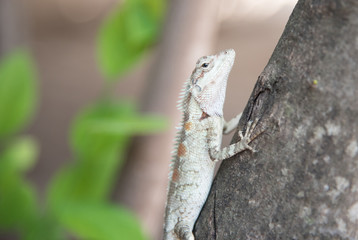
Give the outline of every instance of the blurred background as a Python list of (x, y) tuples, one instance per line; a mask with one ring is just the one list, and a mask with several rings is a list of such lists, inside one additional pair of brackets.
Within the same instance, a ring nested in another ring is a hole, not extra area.
[[(296, 0), (271, 1), (267, 0), (128, 0), (124, 1), (110, 0), (0, 0), (0, 239), (101, 239), (105, 240), (126, 239), (160, 239), (162, 227), (168, 174), (175, 128), (181, 119), (181, 114), (176, 108), (176, 101), (185, 79), (189, 77), (198, 58), (229, 48), (236, 49), (236, 60), (229, 79), (223, 117), (230, 119), (243, 110), (259, 75), (265, 66), (275, 46), (294, 7)], [(224, 138), (224, 145), (229, 144), (232, 135)]]

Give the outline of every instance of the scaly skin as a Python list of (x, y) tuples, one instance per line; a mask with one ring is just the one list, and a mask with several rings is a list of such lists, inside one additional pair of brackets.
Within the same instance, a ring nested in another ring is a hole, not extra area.
[(186, 83), (183, 92), (182, 99), (179, 106), (183, 113), (183, 119), (177, 139), (170, 176), (170, 180), (165, 214), (164, 231), (164, 240), (195, 240), (192, 231), (195, 222), (207, 198), (213, 179), (216, 162), (222, 160), (229, 158), (238, 153), (247, 149), (254, 151), (248, 144), (254, 139), (252, 132), (256, 125), (257, 121), (248, 123), (247, 129), (245, 135), (239, 131), (240, 141), (225, 148), (221, 149), (222, 133), (226, 134), (234, 130), (240, 120), (241, 114), (236, 117), (227, 123), (223, 118), (223, 107), (228, 76), (234, 63), (235, 51), (230, 49), (215, 55), (203, 57), (199, 59), (193, 72), (190, 78)]

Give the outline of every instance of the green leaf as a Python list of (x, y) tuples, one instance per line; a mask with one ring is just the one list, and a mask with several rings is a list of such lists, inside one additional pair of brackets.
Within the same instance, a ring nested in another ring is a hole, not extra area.
[(103, 146), (103, 152), (98, 151), (100, 154), (93, 156), (86, 154), (85, 156), (81, 157), (58, 173), (57, 175), (51, 183), (48, 194), (48, 201), (52, 210), (57, 213), (63, 204), (69, 202), (80, 202), (85, 201), (93, 203), (97, 203), (104, 202), (108, 197), (113, 185), (116, 174), (119, 170), (123, 159), (124, 148), (128, 145), (124, 144), (118, 143), (119, 146), (114, 145), (109, 147)]
[(71, 137), (72, 146), (75, 156), (75, 161), (67, 167), (62, 170), (56, 177), (49, 188), (49, 203), (56, 211), (63, 202), (83, 201), (99, 203), (106, 200), (112, 188), (115, 176), (119, 171), (123, 161), (123, 157), (127, 148), (130, 138), (135, 133), (151, 133), (156, 130), (163, 128), (163, 118), (151, 116), (139, 116), (133, 104), (123, 102), (119, 103), (109, 102), (103, 102), (89, 107), (79, 114), (73, 125)]
[(116, 9), (104, 22), (100, 30), (97, 49), (98, 49), (98, 57), (101, 70), (106, 78), (111, 81), (115, 80), (133, 65), (154, 42), (157, 38), (166, 5), (166, 0), (127, 0)]
[(86, 125), (90, 131), (94, 134), (105, 134), (111, 136), (136, 135), (154, 133), (160, 131), (158, 130), (163, 130), (167, 127), (167, 123), (166, 118), (159, 116), (137, 115), (132, 116), (125, 116), (119, 119), (105, 118), (101, 118), (93, 120), (86, 122)]
[(0, 176), (0, 232), (17, 232), (21, 237), (21, 239), (28, 240), (46, 239), (47, 240), (63, 240), (64, 238), (58, 225), (53, 218), (46, 216), (41, 216), (42, 214), (36, 202), (36, 193), (31, 185), (25, 182), (19, 174), (10, 171), (6, 172), (2, 172)]
[(26, 224), (32, 222), (36, 215), (36, 208), (35, 193), (32, 187), (26, 183), (15, 174), (6, 174), (2, 173), (0, 177), (0, 219), (0, 229), (11, 230), (23, 230), (26, 228)]
[(96, 126), (93, 126), (92, 122), (100, 121), (98, 120), (103, 119), (111, 119), (115, 120), (120, 121), (120, 119), (126, 116), (133, 115), (135, 110), (133, 105), (128, 103), (117, 103), (107, 102), (103, 103), (99, 103), (89, 107), (83, 110), (75, 120), (72, 128), (71, 135), (71, 140), (72, 146), (76, 154), (78, 154), (82, 156), (87, 155), (92, 156), (102, 154), (105, 147), (116, 143), (124, 138), (126, 139), (129, 137), (124, 134), (120, 136), (115, 136), (107, 134), (104, 134), (95, 130)]
[(59, 215), (60, 220), (67, 229), (78, 237), (82, 239), (111, 240), (146, 240), (138, 222), (130, 212), (120, 207), (107, 205), (91, 204), (80, 203), (82, 204), (70, 204), (62, 208)]
[(1, 156), (2, 161), (0, 163), (0, 173), (6, 171), (25, 171), (31, 168), (35, 162), (37, 158), (38, 154), (38, 147), (36, 141), (32, 137), (29, 136), (25, 137), (20, 137), (16, 139), (11, 141), (4, 151)]
[(0, 156), (0, 229), (19, 232), (23, 236), (32, 231), (31, 227), (36, 223), (39, 216), (36, 200), (36, 193), (33, 187), (25, 181), (23, 179), (22, 173), (32, 167), (37, 157), (37, 146), (35, 141), (30, 137), (20, 137), (13, 140), (4, 148), (3, 152)]
[[(133, 104), (125, 103), (119, 103), (108, 102), (103, 104), (99, 104), (91, 107), (86, 110), (79, 116), (75, 122), (71, 137), (74, 150), (82, 152), (82, 153), (98, 149), (93, 146), (97, 144), (95, 140), (105, 138), (109, 141), (117, 141), (122, 138), (140, 134), (147, 134), (164, 130), (168, 125), (166, 120), (164, 117), (158, 116), (142, 115), (138, 114)], [(93, 151), (90, 155), (94, 155)]]
[(15, 51), (0, 62), (0, 138), (6, 137), (20, 130), (27, 122), (34, 111), (36, 99), (36, 86), (34, 66), (30, 57), (26, 51)]
[(100, 103), (85, 109), (77, 118), (72, 129), (71, 139), (75, 156), (75, 162), (68, 166), (58, 173), (56, 177), (51, 184), (49, 190), (49, 201), (51, 206), (55, 211), (63, 202), (76, 201), (103, 202), (107, 197), (112, 187), (115, 175), (119, 170), (122, 163), (124, 154), (129, 141), (129, 137), (124, 135), (118, 136), (94, 132), (88, 122), (100, 118), (119, 118), (123, 115), (126, 115), (133, 111), (133, 107), (128, 104), (123, 104), (119, 105), (107, 103)]
[(23, 179), (22, 173), (31, 168), (35, 162), (37, 155), (37, 146), (35, 141), (30, 137), (19, 137), (6, 145), (0, 157), (0, 230), (19, 233), (21, 239), (30, 240), (40, 239), (57, 240), (64, 239), (61, 234), (53, 219), (46, 217), (44, 218), (38, 207), (36, 199), (36, 193), (33, 187)]
[(44, 215), (38, 216), (34, 221), (27, 223), (27, 228), (22, 235), (21, 239), (28, 240), (38, 240), (42, 239), (51, 240), (65, 240), (69, 239), (65, 237), (64, 229), (63, 228), (53, 215), (51, 215), (47, 212), (45, 212)]

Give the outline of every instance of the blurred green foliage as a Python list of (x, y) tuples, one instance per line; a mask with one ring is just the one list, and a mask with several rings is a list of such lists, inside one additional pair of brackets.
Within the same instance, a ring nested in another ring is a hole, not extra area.
[[(79, 112), (70, 131), (70, 142), (73, 152), (73, 161), (57, 172), (48, 186), (45, 199), (39, 199), (34, 187), (26, 179), (25, 174), (34, 164), (38, 156), (39, 147), (31, 136), (21, 136), (17, 135), (29, 122), (34, 112), (37, 99), (37, 84), (33, 61), (27, 51), (19, 50), (4, 57), (0, 64), (0, 232), (13, 233), (26, 240), (63, 240), (73, 236), (80, 239), (117, 240), (115, 239), (136, 240), (147, 239), (142, 230), (138, 221), (130, 211), (109, 201), (109, 196), (112, 190), (116, 176), (122, 164), (124, 155), (131, 137), (138, 134), (149, 134), (162, 130), (167, 126), (166, 121), (163, 117), (140, 114), (132, 102), (115, 100), (108, 91), (103, 97)], [(105, 79), (111, 82), (117, 79), (138, 61), (143, 54), (157, 39), (165, 9), (165, 0), (127, 0), (105, 20), (98, 37), (98, 60)]]
[(32, 62), (27, 53), (23, 51), (16, 51), (7, 58), (6, 61), (1, 61), (0, 66), (0, 121), (0, 140), (5, 138), (14, 133), (20, 130), (34, 110), (36, 97), (36, 88), (35, 74), (33, 69)]
[(114, 81), (134, 64), (155, 41), (161, 28), (161, 23), (164, 16), (164, 12), (166, 8), (165, 0), (127, 0), (114, 11), (105, 22), (99, 34), (98, 47), (99, 64), (102, 72), (108, 81)]

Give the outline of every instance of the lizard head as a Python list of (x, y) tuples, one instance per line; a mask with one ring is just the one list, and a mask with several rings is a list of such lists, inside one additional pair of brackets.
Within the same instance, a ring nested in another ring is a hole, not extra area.
[(198, 103), (202, 111), (211, 116), (215, 115), (219, 116), (223, 116), (223, 107), (225, 98), (226, 88), (228, 76), (234, 63), (235, 52), (232, 48), (227, 50), (223, 51), (216, 55), (206, 56), (202, 57), (197, 61), (196, 66), (191, 76), (189, 86), (190, 84), (190, 90), (189, 90), (194, 98)]

